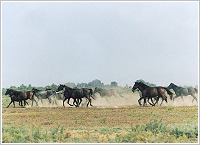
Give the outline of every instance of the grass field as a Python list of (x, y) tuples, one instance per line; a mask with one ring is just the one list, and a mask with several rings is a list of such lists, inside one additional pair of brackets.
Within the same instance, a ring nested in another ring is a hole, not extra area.
[(8, 102), (7, 98), (3, 98), (2, 119), (2, 142), (9, 143), (121, 143), (171, 143), (198, 143), (198, 106), (157, 106), (153, 107), (149, 106), (145, 107), (141, 107), (137, 105), (122, 106), (117, 108), (111, 107), (88, 107), (90, 108), (82, 107), (79, 108), (69, 107), (64, 108), (60, 107), (35, 107), (19, 108), (16, 102), (16, 109), (12, 105), (8, 108), (5, 108)]

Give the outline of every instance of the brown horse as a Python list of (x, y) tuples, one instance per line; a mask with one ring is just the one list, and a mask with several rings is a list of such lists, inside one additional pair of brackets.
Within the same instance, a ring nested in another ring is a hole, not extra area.
[[(138, 89), (142, 92), (142, 95), (138, 101), (138, 102), (140, 105), (141, 107), (141, 100), (144, 99), (143, 107), (146, 103), (146, 99), (148, 99), (148, 103), (153, 106), (155, 106), (155, 104), (157, 104), (159, 100), (159, 98), (162, 98), (162, 103), (161, 101), (160, 107), (162, 104), (164, 99), (167, 103), (167, 96), (165, 95), (166, 91), (169, 96), (170, 94), (170, 98), (172, 101), (172, 97), (173, 93), (171, 92), (166, 88), (161, 86), (157, 87), (150, 87), (141, 82), (135, 82), (135, 83), (132, 89), (133, 92)], [(152, 103), (149, 102), (149, 99), (153, 100), (152, 99), (152, 98), (155, 98), (156, 100), (154, 104), (152, 100)]]
[(19, 102), (19, 105), (22, 106), (23, 106), (22, 101), (24, 101), (24, 107), (27, 103), (28, 106), (28, 102), (26, 100), (30, 99), (31, 101), (32, 99), (32, 105), (33, 107), (33, 102), (34, 100), (37, 106), (37, 103), (35, 99), (34, 98), (34, 93), (31, 91), (24, 92), (20, 91), (13, 90), (11, 89), (7, 89), (6, 93), (5, 94), (5, 95), (9, 95), (11, 99), (11, 101), (7, 107), (8, 108), (12, 102), (14, 106), (15, 109), (15, 103), (14, 103), (15, 101)]

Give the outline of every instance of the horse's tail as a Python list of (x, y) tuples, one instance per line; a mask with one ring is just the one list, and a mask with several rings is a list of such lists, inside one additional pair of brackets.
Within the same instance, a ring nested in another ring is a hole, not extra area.
[(174, 100), (173, 95), (173, 93), (167, 88), (165, 88), (165, 89), (170, 97), (171, 100)]
[(90, 90), (90, 94), (93, 99), (96, 99), (93, 97), (94, 93), (92, 89), (88, 89)]
[(198, 89), (196, 88), (194, 88), (195, 92), (198, 93)]

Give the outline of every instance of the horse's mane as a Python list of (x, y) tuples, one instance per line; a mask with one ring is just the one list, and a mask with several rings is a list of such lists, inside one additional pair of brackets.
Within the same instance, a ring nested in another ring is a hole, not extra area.
[(176, 87), (180, 88), (182, 88), (178, 86), (173, 83), (170, 83), (170, 85), (172, 85)]
[(146, 87), (151, 87), (142, 82), (135, 82)]
[(156, 85), (152, 83), (147, 82), (143, 80), (138, 80), (135, 82), (142, 82), (140, 83), (144, 84), (149, 87), (156, 87)]

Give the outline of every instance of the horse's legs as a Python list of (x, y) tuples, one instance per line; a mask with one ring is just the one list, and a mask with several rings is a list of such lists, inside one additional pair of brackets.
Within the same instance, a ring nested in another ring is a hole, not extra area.
[[(148, 96), (148, 103), (153, 106), (155, 106), (155, 104), (156, 104), (158, 100), (157, 99), (155, 103), (154, 104), (153, 97), (149, 97)], [(151, 103), (149, 100), (151, 98)], [(146, 103), (146, 100), (145, 101)]]
[(55, 99), (55, 103), (57, 107), (57, 101)]
[(12, 102), (14, 105), (14, 109), (15, 107), (14, 101), (11, 100), (11, 101), (7, 107), (5, 108), (8, 108)]
[(24, 102), (24, 108), (26, 105), (26, 101), (25, 100), (21, 101)]
[(91, 97), (90, 100), (90, 106), (94, 106), (91, 104)]
[(40, 98), (41, 103), (43, 104), (43, 101), (41, 100), (44, 100)]
[(139, 98), (138, 102), (141, 107), (142, 103), (141, 105), (141, 100), (144, 99), (145, 101), (144, 97), (140, 97), (140, 100)]
[(13, 100), (14, 107), (15, 109), (15, 102)]
[[(73, 103), (72, 107), (73, 106), (79, 107), (79, 99), (77, 98), (75, 98), (73, 102)], [(75, 103), (76, 103), (76, 104), (75, 105)]]
[(65, 102), (67, 98), (66, 97), (63, 101), (63, 107), (65, 107), (64, 102)]
[(24, 102), (24, 107), (26, 104), (29, 105), (27, 101), (25, 99)]
[(34, 98), (34, 100), (35, 102), (38, 107), (38, 104)]
[(23, 101), (21, 100), (19, 100), (19, 106), (23, 106)]
[(181, 96), (181, 97), (184, 102), (183, 96)]
[(69, 103), (70, 99), (69, 97), (67, 102), (70, 106), (74, 106), (73, 105)]
[[(155, 102), (153, 105), (151, 101), (151, 104), (148, 97), (148, 103), (153, 106), (155, 106)], [(151, 99), (152, 101), (152, 98)], [(146, 101), (146, 100), (145, 99), (145, 101)]]
[(51, 98), (49, 96), (48, 98), (49, 104), (53, 103), (52, 102)]
[(161, 106), (163, 102), (163, 98), (160, 105)]
[[(158, 96), (157, 95), (155, 105), (158, 104), (159, 100), (160, 97)], [(162, 100), (163, 102), (163, 99)], [(161, 101), (161, 103), (162, 103), (162, 102)]]
[(190, 95), (193, 97), (192, 104), (195, 99), (197, 103), (198, 102), (197, 99), (197, 97), (193, 95)]
[(87, 108), (90, 103), (90, 106), (94, 106), (91, 104), (91, 98), (88, 98)]
[(36, 104), (38, 107), (38, 105), (35, 99), (34, 98), (30, 99), (32, 100), (32, 105), (30, 106), (34, 106), (33, 105), (34, 100)]
[(77, 101), (79, 107), (82, 101), (82, 98), (81, 98), (77, 100), (81, 100), (79, 101), (81, 102)]
[[(153, 100), (153, 97), (151, 97), (151, 103), (149, 102), (149, 98), (148, 98), (148, 102), (150, 105), (155, 106), (158, 102), (159, 99), (156, 97), (156, 100), (154, 104), (154, 100)], [(151, 104), (151, 103), (153, 103)]]
[(144, 99), (143, 106), (145, 106), (146, 102), (146, 97), (142, 97), (144, 96), (140, 97), (140, 100), (139, 98), (138, 102), (141, 107), (142, 103), (141, 105), (141, 100)]

